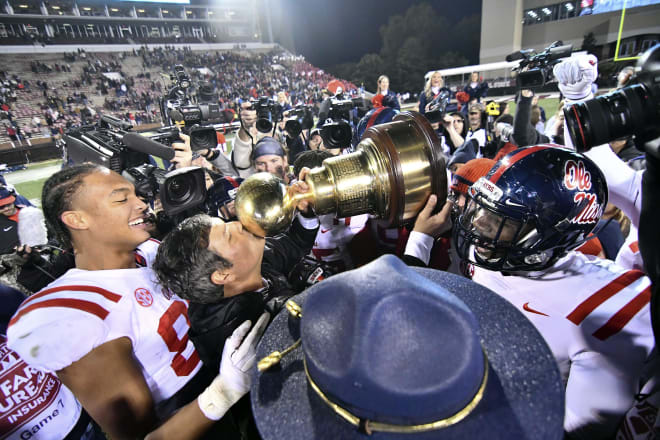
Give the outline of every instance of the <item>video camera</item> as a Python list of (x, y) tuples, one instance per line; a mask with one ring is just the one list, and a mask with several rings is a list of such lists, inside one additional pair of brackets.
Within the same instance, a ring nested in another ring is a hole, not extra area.
[(256, 99), (251, 99), (250, 102), (251, 105), (249, 109), (257, 112), (257, 119), (255, 127), (260, 133), (272, 133), (274, 128), (274, 124), (280, 120), (282, 116), (282, 106), (267, 96), (263, 96)]
[(425, 114), (426, 118), (432, 123), (442, 122), (445, 115), (447, 106), (451, 98), (451, 92), (447, 90), (443, 90), (428, 104), (429, 110)]
[(135, 186), (136, 194), (150, 202), (159, 196), (165, 213), (170, 217), (200, 206), (207, 199), (204, 170), (198, 167), (184, 168), (168, 172), (153, 165), (150, 159), (150, 155), (170, 160), (174, 157), (174, 150), (150, 138), (129, 131), (130, 127), (126, 127), (124, 122), (110, 116), (102, 115), (99, 125), (88, 125), (71, 130), (58, 142), (64, 153), (65, 164), (70, 165), (87, 162), (99, 164), (121, 174)]
[(312, 128), (314, 123), (312, 113), (310, 107), (305, 105), (299, 105), (284, 113), (285, 125), (285, 129), (290, 138), (297, 138), (303, 130), (307, 130)]
[(533, 89), (541, 87), (553, 80), (553, 66), (558, 63), (561, 58), (570, 57), (573, 48), (571, 44), (563, 45), (563, 41), (556, 41), (539, 53), (537, 53), (532, 49), (527, 49), (518, 51), (506, 56), (506, 61), (510, 62), (517, 60), (521, 60), (518, 66), (512, 69), (517, 73), (517, 85), (518, 89)]
[(363, 106), (363, 98), (341, 99), (341, 95), (337, 95), (331, 99), (331, 104), (328, 112), (328, 116), (321, 128), (321, 136), (326, 147), (330, 149), (343, 148), (350, 147), (353, 134), (354, 118), (354, 114), (353, 109), (359, 108)]
[[(636, 137), (636, 145), (644, 148), (644, 144), (660, 136), (660, 44), (657, 44), (645, 52), (637, 62), (634, 75), (627, 86), (602, 96), (572, 105), (564, 109), (565, 120), (571, 137), (578, 152), (588, 151), (591, 147), (607, 143), (613, 140), (632, 135)], [(660, 151), (645, 151), (660, 158)]]
[[(159, 102), (162, 121), (166, 127), (159, 131), (158, 141), (169, 145), (179, 140), (179, 130), (191, 137), (191, 147), (193, 151), (214, 148), (217, 144), (215, 129), (207, 125), (221, 121), (222, 115), (218, 104), (211, 102), (196, 103), (189, 93), (192, 83), (183, 66), (177, 64), (174, 68), (174, 73), (170, 77), (174, 84), (166, 96), (160, 98)], [(205, 98), (208, 98), (208, 94), (204, 94)]]

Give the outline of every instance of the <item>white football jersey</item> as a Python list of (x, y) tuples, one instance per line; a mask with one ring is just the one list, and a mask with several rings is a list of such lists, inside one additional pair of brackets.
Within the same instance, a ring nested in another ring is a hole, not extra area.
[(70, 390), (63, 385), (55, 375), (43, 372), (28, 366), (18, 355), (7, 347), (5, 335), (0, 335), (0, 439), (13, 440), (31, 439), (36, 440), (61, 440), (74, 428), (81, 414), (81, 406)]
[(543, 336), (554, 354), (566, 384), (566, 401), (565, 430), (577, 437), (591, 438), (612, 437), (622, 416), (632, 405), (634, 396), (639, 390), (639, 381), (654, 346), (654, 342), (650, 319), (650, 281), (641, 271), (621, 269), (612, 262), (572, 251), (552, 267), (540, 272), (509, 275), (474, 267), (473, 280), (487, 287), (506, 299), (527, 316)]
[[(180, 389), (197, 373), (202, 364), (188, 336), (189, 325), (187, 303), (178, 297), (166, 298), (155, 281), (155, 274), (149, 267), (142, 268), (92, 271), (72, 269), (41, 291), (25, 300), (11, 320), (8, 330), (9, 347), (18, 353), (30, 366), (49, 372), (57, 371), (77, 361), (97, 347), (109, 341), (123, 337), (130, 338), (136, 358), (156, 404), (170, 397)], [(157, 246), (148, 241), (141, 245), (139, 253), (149, 265)]]
[(367, 222), (369, 215), (365, 214), (344, 218), (338, 218), (333, 214), (319, 216), (320, 225), (311, 254), (318, 260), (329, 262), (343, 261), (348, 269), (352, 267), (346, 247), (353, 237), (363, 229)]
[(639, 249), (638, 232), (636, 228), (631, 225), (630, 231), (624, 243), (620, 249), (616, 257), (615, 262), (617, 265), (626, 269), (634, 269), (644, 271), (644, 267), (641, 253)]

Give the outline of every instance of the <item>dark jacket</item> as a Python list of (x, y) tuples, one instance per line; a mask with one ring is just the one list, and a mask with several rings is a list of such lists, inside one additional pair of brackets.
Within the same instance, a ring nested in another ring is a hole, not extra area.
[(481, 98), (487, 96), (489, 85), (485, 82), (478, 83), (476, 88), (471, 87), (470, 82), (464, 87), (464, 91), (470, 95), (470, 100), (476, 98), (480, 103)]
[(0, 215), (0, 254), (8, 254), (14, 252), (14, 247), (20, 245), (18, 234), (18, 223), (15, 221), (4, 215)]
[(305, 229), (296, 219), (288, 233), (266, 239), (262, 267), (262, 276), (270, 285), (264, 289), (256, 292), (247, 292), (223, 299), (214, 304), (190, 303), (188, 313), (191, 327), (188, 334), (204, 364), (214, 371), (218, 370), (225, 341), (240, 324), (249, 319), (254, 323), (264, 311), (269, 311), (272, 317), (282, 308), (288, 298), (300, 292), (295, 291), (288, 281), (289, 271), (312, 249), (318, 229)]
[(514, 122), (514, 129), (512, 137), (516, 145), (523, 147), (546, 143), (550, 142), (550, 139), (546, 136), (539, 133), (531, 124), (531, 106), (532, 97), (527, 98), (521, 95), (518, 100)]

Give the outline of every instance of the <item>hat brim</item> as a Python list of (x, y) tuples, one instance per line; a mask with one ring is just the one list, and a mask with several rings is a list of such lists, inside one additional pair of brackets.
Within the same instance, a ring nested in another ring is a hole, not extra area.
[[(485, 287), (453, 274), (425, 268), (412, 268), (419, 274), (439, 284), (462, 300), (473, 312), (480, 326), (481, 342), (489, 362), (490, 373), (484, 398), (471, 414), (457, 424), (442, 429), (412, 434), (394, 434), (375, 432), (370, 436), (360, 433), (357, 428), (342, 419), (320, 399), (308, 385), (304, 370), (302, 349), (297, 349), (284, 357), (279, 365), (264, 373), (258, 373), (255, 367), (251, 395), (252, 407), (260, 434), (264, 440), (288, 438), (305, 439), (380, 439), (436, 439), (495, 438), (562, 439), (563, 433), (564, 393), (560, 374), (551, 351), (539, 333), (523, 314), (505, 300)], [(282, 311), (272, 322), (257, 348), (257, 360), (275, 351), (281, 351), (295, 342), (300, 336), (299, 320)], [(302, 307), (313, 286), (293, 299)]]
[(15, 196), (10, 196), (0, 199), (0, 207), (14, 203), (16, 200)]

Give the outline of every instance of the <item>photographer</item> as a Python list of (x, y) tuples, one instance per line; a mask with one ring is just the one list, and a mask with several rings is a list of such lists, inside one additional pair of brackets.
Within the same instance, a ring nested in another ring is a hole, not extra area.
[(232, 150), (229, 157), (222, 154), (208, 160), (221, 171), (224, 176), (239, 176), (245, 179), (256, 172), (251, 158), (253, 146), (262, 138), (268, 133), (261, 133), (256, 129), (257, 113), (250, 101), (245, 101), (240, 104), (239, 119), (240, 117), (241, 127), (232, 141)]
[(532, 100), (535, 94), (530, 90), (525, 89), (520, 91), (517, 103), (516, 114), (514, 120), (514, 129), (512, 137), (517, 146), (521, 147), (551, 142), (548, 137), (538, 132), (531, 123)]
[(289, 166), (286, 153), (283, 147), (275, 138), (267, 136), (263, 138), (256, 144), (252, 155), (253, 159), (254, 167), (257, 172), (267, 172), (280, 178), (287, 186), (295, 181), (295, 175), (289, 173)]
[(441, 142), (445, 155), (450, 156), (465, 143), (465, 139), (468, 133), (467, 120), (461, 112), (455, 112), (444, 116), (440, 130)]

